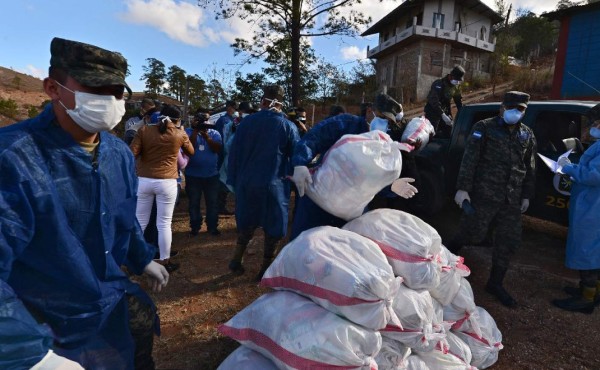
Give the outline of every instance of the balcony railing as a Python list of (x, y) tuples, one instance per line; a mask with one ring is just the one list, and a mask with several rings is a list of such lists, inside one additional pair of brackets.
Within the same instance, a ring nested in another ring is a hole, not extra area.
[(414, 35), (429, 37), (454, 41), (475, 47), (491, 52), (495, 51), (495, 43), (480, 40), (476, 37), (460, 33), (460, 32), (433, 28), (415, 25), (406, 29), (373, 48), (369, 49), (367, 57), (372, 57), (377, 54), (388, 48), (405, 40)]

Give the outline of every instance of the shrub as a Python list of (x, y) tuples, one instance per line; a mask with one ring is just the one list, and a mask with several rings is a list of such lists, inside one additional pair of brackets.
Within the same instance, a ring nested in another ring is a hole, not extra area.
[(28, 117), (31, 118), (32, 118), (38, 115), (39, 113), (37, 108), (33, 106), (29, 106), (28, 111)]
[(4, 100), (6, 99), (0, 99), (0, 114), (10, 118), (16, 119), (17, 116), (19, 112), (17, 103), (14, 100), (10, 99)]

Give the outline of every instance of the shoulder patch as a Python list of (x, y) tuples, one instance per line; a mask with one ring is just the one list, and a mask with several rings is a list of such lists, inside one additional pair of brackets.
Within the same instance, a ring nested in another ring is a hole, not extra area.
[(479, 131), (475, 131), (472, 133), (472, 137), (476, 139), (480, 139), (482, 137), (482, 133)]
[(435, 87), (436, 89), (440, 89), (443, 87), (439, 85), (436, 85)]

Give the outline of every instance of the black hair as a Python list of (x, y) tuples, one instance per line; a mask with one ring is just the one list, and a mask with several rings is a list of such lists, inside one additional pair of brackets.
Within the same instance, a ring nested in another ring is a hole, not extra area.
[(57, 81), (61, 84), (65, 84), (68, 76), (68, 73), (62, 69), (55, 67), (50, 66), (52, 67), (49, 67), (49, 77)]

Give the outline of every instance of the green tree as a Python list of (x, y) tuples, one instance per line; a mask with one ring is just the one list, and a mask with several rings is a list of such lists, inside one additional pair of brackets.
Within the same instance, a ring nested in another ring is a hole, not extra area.
[(164, 63), (154, 58), (146, 58), (147, 65), (143, 66), (142, 68), (144, 72), (140, 79), (141, 81), (145, 81), (146, 89), (146, 93), (151, 96), (155, 97), (159, 94), (163, 92), (163, 87), (165, 84), (167, 75), (165, 71), (165, 67)]
[(188, 99), (190, 108), (192, 112), (201, 107), (209, 107), (209, 96), (207, 90), (207, 86), (205, 81), (197, 75), (192, 75), (187, 77), (188, 79)]
[[(269, 53), (272, 46), (285, 41), (290, 43), (291, 100), (295, 106), (300, 101), (301, 81), (302, 42), (307, 38), (336, 35), (355, 36), (360, 27), (369, 23), (372, 19), (351, 7), (362, 0), (205, 0), (198, 5), (216, 4), (220, 10), (216, 17), (221, 18), (238, 17), (256, 26), (256, 30), (251, 39), (240, 38), (232, 45), (236, 53), (245, 52), (252, 58), (263, 58)], [(346, 14), (342, 14), (342, 10), (347, 10)]]
[(514, 55), (518, 58), (529, 62), (534, 58), (546, 55), (551, 55), (554, 51), (558, 38), (558, 30), (549, 22), (545, 18), (539, 17), (535, 14), (529, 11), (524, 11), (517, 9), (517, 19), (511, 25), (511, 35), (517, 35), (517, 42), (515, 46)]
[(262, 96), (262, 87), (267, 83), (267, 79), (264, 73), (249, 73), (243, 76), (239, 73), (236, 74), (235, 84), (236, 90), (233, 94), (233, 99), (237, 101), (248, 101), (254, 103), (258, 103)]
[(16, 119), (19, 112), (18, 106), (16, 102), (17, 101), (15, 101), (11, 99), (0, 99), (0, 114), (13, 119)]
[[(556, 6), (556, 10), (559, 10), (569, 8), (581, 4), (580, 2), (576, 2), (569, 0), (559, 0)], [(591, 2), (593, 2), (588, 0), (590, 4)]]
[(373, 99), (378, 92), (375, 66), (375, 62), (371, 60), (367, 60), (365, 61), (360, 61), (351, 69), (349, 77), (351, 83), (349, 87), (349, 95), (354, 102), (362, 101), (364, 96), (365, 101), (369, 101)]
[(169, 86), (168, 91), (174, 98), (180, 101), (184, 100), (186, 85), (186, 71), (179, 67), (174, 65), (169, 68), (166, 76), (166, 80)]

